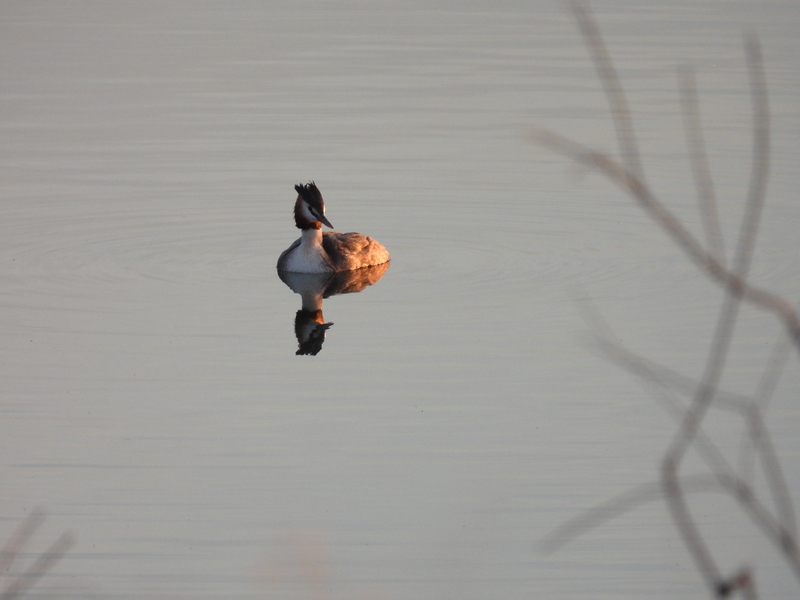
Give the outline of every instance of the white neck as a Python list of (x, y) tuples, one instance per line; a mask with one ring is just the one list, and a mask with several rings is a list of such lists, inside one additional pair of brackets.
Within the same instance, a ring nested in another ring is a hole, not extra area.
[(283, 268), (289, 272), (300, 273), (325, 273), (333, 270), (330, 265), (330, 261), (322, 246), (322, 239), (323, 237), (321, 229), (311, 228), (302, 230), (302, 234), (299, 245), (287, 257)]
[(322, 233), (321, 229), (311, 228), (302, 230), (300, 249), (306, 251), (316, 247), (320, 247), (322, 240)]

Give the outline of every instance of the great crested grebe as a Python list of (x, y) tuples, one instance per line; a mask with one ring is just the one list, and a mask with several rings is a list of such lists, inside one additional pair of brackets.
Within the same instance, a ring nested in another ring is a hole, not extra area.
[(347, 271), (389, 262), (389, 254), (382, 244), (371, 238), (357, 233), (321, 232), (321, 226), (333, 227), (325, 215), (325, 205), (320, 192), (313, 181), (305, 185), (299, 184), (294, 187), (298, 194), (294, 209), (295, 224), (302, 232), (302, 236), (280, 255), (277, 265), (279, 271), (299, 273), (323, 273)]

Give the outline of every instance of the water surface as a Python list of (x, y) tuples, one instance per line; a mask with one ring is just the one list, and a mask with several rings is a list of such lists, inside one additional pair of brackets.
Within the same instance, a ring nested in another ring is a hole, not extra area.
[[(648, 504), (580, 537), (554, 555), (543, 554), (537, 544), (552, 528), (597, 503), (658, 476), (658, 463), (674, 432), (673, 421), (635, 380), (591, 351), (580, 309), (590, 301), (626, 347), (691, 376), (700, 376), (722, 296), (628, 198), (612, 185), (527, 141), (527, 127), (544, 126), (602, 150), (616, 150), (601, 88), (569, 12), (560, 3), (331, 3), (308, 1), (277, 8), (263, 4), (136, 3), (18, 4), (3, 9), (0, 160), (3, 176), (0, 248), (2, 361), (0, 536), (7, 537), (36, 505), (50, 514), (23, 557), (30, 561), (65, 529), (77, 542), (30, 597), (177, 598), (681, 598), (706, 594), (662, 502)], [(728, 246), (732, 249), (743, 207), (751, 156), (748, 88), (741, 33), (752, 28), (762, 39), (774, 122), (769, 197), (752, 270), (753, 280), (792, 299), (800, 295), (797, 188), (800, 129), (800, 15), (780, 2), (675, 2), (653, 8), (619, 1), (595, 9), (628, 90), (649, 182), (699, 237), (702, 231), (681, 126), (674, 67), (691, 62), (697, 70), (708, 148)], [(298, 356), (293, 320), (302, 301), (274, 272), (276, 258), (298, 235), (292, 224), (293, 185), (312, 179), (321, 187), (334, 226), (375, 236), (392, 252), (391, 268), (364, 291), (325, 298), (326, 340), (316, 356)], [(730, 501), (707, 495), (693, 500), (725, 569), (753, 564), (763, 597), (786, 597), (798, 589), (787, 568)], [(724, 385), (752, 393), (780, 327), (764, 312), (745, 309)], [(767, 421), (795, 498), (800, 497), (796, 360), (792, 359), (769, 407)], [(715, 411), (709, 430), (734, 458), (742, 423)]]

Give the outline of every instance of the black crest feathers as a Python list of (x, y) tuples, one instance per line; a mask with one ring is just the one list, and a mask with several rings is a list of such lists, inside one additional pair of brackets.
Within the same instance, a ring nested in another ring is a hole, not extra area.
[(300, 184), (294, 186), (299, 195), (310, 205), (315, 207), (319, 207), (324, 203), (320, 192), (314, 182), (312, 181), (304, 185)]

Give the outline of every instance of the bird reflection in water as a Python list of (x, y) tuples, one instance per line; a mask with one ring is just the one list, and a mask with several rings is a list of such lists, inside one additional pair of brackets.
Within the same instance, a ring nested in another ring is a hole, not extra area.
[(296, 355), (316, 355), (321, 351), (327, 330), (332, 326), (333, 322), (325, 322), (322, 312), (323, 299), (339, 294), (356, 293), (379, 281), (389, 266), (387, 262), (383, 264), (348, 271), (321, 273), (294, 273), (278, 271), (279, 276), (285, 284), (302, 298), (302, 308), (297, 311), (295, 319), (295, 332), (299, 346)]

